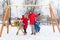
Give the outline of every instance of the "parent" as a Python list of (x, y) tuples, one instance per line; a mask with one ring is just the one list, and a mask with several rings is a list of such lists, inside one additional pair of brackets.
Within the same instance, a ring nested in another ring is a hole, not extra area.
[(40, 14), (35, 13), (31, 11), (30, 11), (28, 15), (28, 17), (30, 21), (31, 28), (32, 32), (31, 35), (34, 34), (35, 36), (36, 33), (34, 24), (35, 22), (36, 17)]

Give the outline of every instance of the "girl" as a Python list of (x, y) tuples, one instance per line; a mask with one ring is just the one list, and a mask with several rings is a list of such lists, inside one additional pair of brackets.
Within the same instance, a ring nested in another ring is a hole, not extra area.
[(27, 30), (28, 24), (28, 19), (27, 14), (23, 15), (22, 14), (22, 18), (18, 18), (23, 21), (23, 23), (24, 35), (28, 34), (27, 33), (26, 28)]

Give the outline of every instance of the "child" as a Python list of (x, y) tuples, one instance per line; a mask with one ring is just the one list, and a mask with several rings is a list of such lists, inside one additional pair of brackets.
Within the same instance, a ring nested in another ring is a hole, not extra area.
[(19, 19), (22, 20), (24, 25), (23, 27), (24, 31), (24, 35), (28, 34), (27, 33), (26, 31), (28, 24), (28, 19), (27, 14), (21, 16), (23, 17)]
[(39, 27), (40, 23), (40, 12), (39, 14), (36, 18), (35, 27), (36, 32), (39, 32), (40, 30), (40, 25)]
[(40, 24), (37, 20), (35, 23), (35, 28), (36, 32), (39, 32), (40, 30), (40, 25), (39, 27)]

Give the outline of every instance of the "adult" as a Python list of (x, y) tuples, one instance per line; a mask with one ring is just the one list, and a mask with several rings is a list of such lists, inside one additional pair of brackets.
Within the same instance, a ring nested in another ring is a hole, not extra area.
[(30, 11), (28, 15), (28, 17), (30, 21), (31, 28), (32, 32), (31, 35), (34, 34), (35, 36), (36, 33), (34, 24), (35, 22), (36, 17), (39, 15), (41, 15), (36, 13), (35, 13), (31, 11)]

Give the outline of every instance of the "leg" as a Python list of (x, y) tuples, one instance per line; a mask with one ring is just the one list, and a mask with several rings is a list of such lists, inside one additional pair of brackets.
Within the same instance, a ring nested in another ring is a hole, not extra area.
[(36, 34), (35, 26), (33, 25), (31, 25), (32, 29), (31, 27), (32, 32), (31, 36), (33, 34)]
[(26, 29), (24, 29), (24, 35), (26, 35), (27, 31), (26, 33)]
[(21, 25), (18, 29), (17, 33), (15, 34), (18, 35), (18, 33), (21, 28)]
[(17, 27), (19, 27), (17, 32), (16, 35), (18, 35), (19, 30), (23, 28), (22, 23), (19, 23), (19, 26)]
[(21, 28), (19, 28), (16, 34), (17, 36), (20, 29)]

